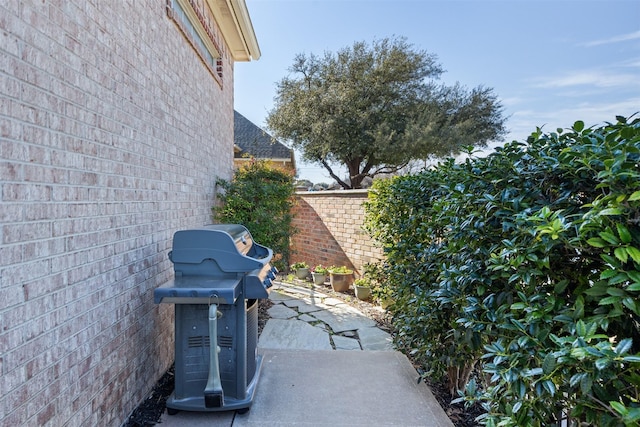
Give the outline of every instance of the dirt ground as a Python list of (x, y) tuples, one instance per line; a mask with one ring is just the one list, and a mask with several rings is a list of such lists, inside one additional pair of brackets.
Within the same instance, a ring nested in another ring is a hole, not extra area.
[[(133, 412), (122, 427), (144, 427), (156, 425), (165, 409), (165, 403), (174, 388), (173, 365), (159, 380), (149, 395)], [(444, 384), (428, 383), (432, 392), (456, 427), (476, 427), (480, 425), (474, 420), (481, 412), (472, 410), (467, 410), (460, 405), (450, 405), (451, 398)], [(358, 300), (355, 296), (353, 290), (345, 292), (334, 292), (329, 286), (321, 286), (322, 292), (340, 299), (357, 308), (364, 314), (376, 321), (381, 329), (393, 334), (393, 329), (390, 315), (371, 302)], [(261, 300), (258, 307), (258, 330), (260, 335), (269, 317), (268, 310), (273, 304), (271, 300)], [(310, 283), (299, 283), (303, 285), (311, 286)]]

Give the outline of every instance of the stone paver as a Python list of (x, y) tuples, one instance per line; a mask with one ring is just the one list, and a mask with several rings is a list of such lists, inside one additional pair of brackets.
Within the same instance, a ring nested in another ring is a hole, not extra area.
[(271, 300), (275, 302), (279, 302), (291, 300), (295, 299), (295, 297), (286, 294), (277, 290), (275, 290), (270, 293), (269, 298)]
[(293, 318), (299, 316), (297, 311), (287, 307), (282, 304), (277, 304), (268, 309), (268, 313), (271, 318), (284, 319), (288, 319)]
[(258, 347), (262, 348), (279, 349), (301, 349), (328, 350), (332, 349), (328, 334), (306, 322), (295, 319), (269, 319), (262, 332), (259, 338)]
[(304, 321), (309, 323), (316, 322), (317, 322), (317, 319), (314, 317), (307, 314), (301, 314), (298, 318), (299, 320)]
[(351, 307), (339, 308), (341, 307), (334, 307), (331, 309), (317, 312), (312, 314), (316, 318), (326, 323), (330, 326), (334, 333), (339, 333), (344, 331), (357, 330), (366, 327), (376, 326), (376, 322), (362, 314), (354, 313)]
[(366, 327), (358, 329), (359, 340), (363, 350), (380, 351), (394, 351), (391, 335), (377, 327)]
[(331, 297), (329, 297), (323, 300), (323, 304), (327, 306), (332, 306), (345, 305), (347, 304), (343, 301), (339, 299)]
[(319, 311), (323, 309), (323, 308), (312, 303), (304, 300), (293, 300), (289, 301), (284, 301), (284, 305), (291, 308), (294, 307), (301, 313), (309, 313)]
[[(327, 295), (318, 290), (280, 283), (276, 283), (269, 297), (275, 303), (269, 310), (270, 317), (259, 340), (259, 347), (268, 348), (324, 348), (331, 347), (329, 333), (338, 334), (332, 336), (335, 348), (341, 350), (392, 350), (391, 337), (376, 326), (376, 322), (364, 315), (360, 311), (341, 300)], [(290, 323), (282, 323), (283, 319), (290, 319)]]
[(333, 335), (332, 338), (336, 350), (361, 350), (360, 344), (357, 339), (351, 338), (346, 337), (338, 335)]

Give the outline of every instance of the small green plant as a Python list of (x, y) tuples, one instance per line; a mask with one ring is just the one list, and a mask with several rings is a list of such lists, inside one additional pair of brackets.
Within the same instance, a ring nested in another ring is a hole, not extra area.
[(329, 274), (329, 270), (325, 267), (322, 265), (320, 264), (313, 267), (312, 272), (313, 273), (325, 275)]
[(352, 274), (353, 270), (345, 266), (337, 266), (333, 265), (328, 268), (329, 273), (338, 274)]
[(371, 281), (368, 279), (363, 277), (361, 278), (355, 279), (354, 284), (354, 286), (363, 287), (371, 287)]
[(297, 262), (292, 264), (291, 267), (292, 270), (302, 269), (309, 268), (308, 264), (306, 262), (302, 261), (301, 262)]

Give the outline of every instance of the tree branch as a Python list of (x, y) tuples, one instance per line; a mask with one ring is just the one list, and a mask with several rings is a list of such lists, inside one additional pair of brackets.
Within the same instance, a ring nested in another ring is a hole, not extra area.
[(334, 173), (332, 169), (328, 164), (325, 159), (322, 158), (318, 160), (320, 161), (320, 162), (327, 170), (332, 178), (341, 186), (345, 189), (351, 189), (351, 186), (350, 186), (342, 180)]

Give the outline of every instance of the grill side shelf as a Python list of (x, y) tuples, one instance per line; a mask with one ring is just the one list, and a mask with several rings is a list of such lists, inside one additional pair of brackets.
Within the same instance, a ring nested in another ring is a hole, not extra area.
[(154, 301), (156, 304), (163, 303), (186, 304), (234, 304), (241, 292), (241, 279), (217, 279), (209, 277), (191, 276), (183, 276), (170, 280), (154, 290)]

